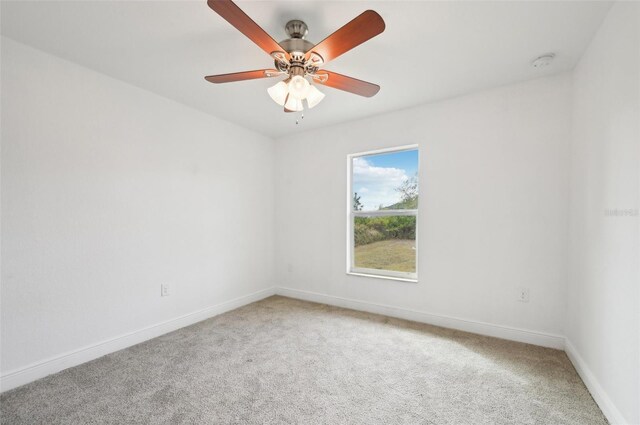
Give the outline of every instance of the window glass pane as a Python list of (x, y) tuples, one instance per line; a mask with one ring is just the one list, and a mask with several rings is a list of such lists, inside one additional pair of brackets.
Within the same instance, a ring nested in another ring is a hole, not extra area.
[(416, 216), (377, 216), (375, 217), (354, 217), (354, 268), (361, 268), (416, 273)]
[(352, 207), (354, 211), (369, 211), (395, 209), (417, 209), (418, 199), (418, 149), (356, 157), (352, 159)]

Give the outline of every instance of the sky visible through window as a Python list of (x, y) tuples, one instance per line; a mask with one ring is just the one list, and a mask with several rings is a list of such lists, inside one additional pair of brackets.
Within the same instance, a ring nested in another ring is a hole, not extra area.
[(415, 176), (418, 168), (418, 149), (374, 155), (370, 155), (354, 158), (352, 167), (353, 177), (352, 187), (354, 192), (359, 196), (363, 211), (372, 211), (395, 204), (401, 201), (400, 193), (396, 189), (406, 180)]

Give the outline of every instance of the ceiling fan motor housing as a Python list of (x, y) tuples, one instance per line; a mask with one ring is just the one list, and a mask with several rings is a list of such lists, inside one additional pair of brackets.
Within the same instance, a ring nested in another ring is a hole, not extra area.
[(285, 32), (291, 37), (278, 43), (287, 53), (297, 52), (306, 53), (315, 45), (304, 38), (308, 33), (308, 28), (305, 22), (298, 20), (290, 20), (285, 26)]
[(314, 44), (305, 39), (293, 38), (283, 40), (278, 43), (287, 53), (298, 52), (305, 53), (311, 49), (314, 45)]
[(290, 38), (283, 40), (278, 43), (286, 52), (290, 54), (290, 60), (288, 64), (276, 58), (275, 63), (276, 68), (282, 72), (287, 72), (290, 76), (299, 75), (304, 75), (312, 71), (306, 63), (305, 54), (314, 47), (314, 43), (304, 39), (308, 33), (308, 28), (305, 22), (298, 20), (291, 20), (285, 25), (285, 29)]

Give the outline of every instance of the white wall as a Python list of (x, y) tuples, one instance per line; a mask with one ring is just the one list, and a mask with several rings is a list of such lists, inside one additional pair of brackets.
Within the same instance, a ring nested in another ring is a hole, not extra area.
[[(273, 286), (273, 179), (274, 141), (262, 136), (103, 75), (2, 38), (2, 326), (1, 372), (5, 375), (35, 363)], [(169, 283), (173, 294), (160, 298), (160, 283)]]
[(607, 210), (633, 210), (636, 214), (640, 205), (639, 167), (640, 163), (640, 3), (627, 2), (614, 5), (590, 46), (575, 70), (573, 105), (574, 134), (571, 151), (570, 268), (568, 292), (567, 337), (569, 344), (568, 348), (582, 365), (585, 381), (591, 380), (592, 393), (610, 419), (615, 422), (640, 423), (640, 330), (639, 217), (607, 215)]
[[(277, 141), (276, 170), (276, 234), (277, 282), (281, 286), (333, 296), (552, 334), (562, 334), (567, 271), (568, 163), (571, 88), (570, 75), (565, 74), (500, 88), (306, 133)], [(415, 284), (347, 275), (345, 271), (346, 245), (346, 156), (350, 153), (416, 143), (420, 145), (419, 283)], [(519, 287), (530, 288), (530, 303), (519, 303), (515, 297)], [(313, 121), (313, 109), (305, 119)]]

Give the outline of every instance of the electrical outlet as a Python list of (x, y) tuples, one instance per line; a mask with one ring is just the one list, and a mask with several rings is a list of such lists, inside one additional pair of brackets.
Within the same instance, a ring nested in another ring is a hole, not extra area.
[(517, 301), (522, 302), (528, 303), (529, 301), (529, 288), (519, 288), (518, 295)]
[(169, 296), (170, 294), (169, 285), (167, 284), (161, 284), (161, 295), (162, 297)]

